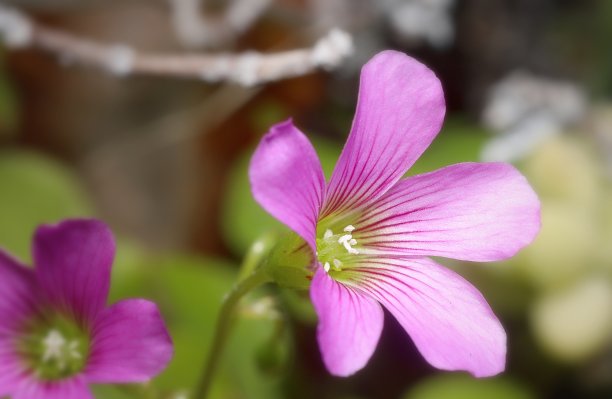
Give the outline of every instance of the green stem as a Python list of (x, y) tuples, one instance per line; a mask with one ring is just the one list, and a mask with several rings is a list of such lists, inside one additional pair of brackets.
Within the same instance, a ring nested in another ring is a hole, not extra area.
[[(248, 276), (238, 281), (232, 289), (226, 296), (223, 301), (218, 318), (215, 333), (211, 344), (209, 353), (204, 366), (202, 375), (195, 392), (195, 399), (205, 399), (207, 395), (221, 356), (224, 347), (230, 332), (236, 309), (236, 307), (243, 296), (255, 288), (265, 283), (271, 281), (263, 268), (256, 268)], [(253, 261), (252, 257), (249, 263)]]

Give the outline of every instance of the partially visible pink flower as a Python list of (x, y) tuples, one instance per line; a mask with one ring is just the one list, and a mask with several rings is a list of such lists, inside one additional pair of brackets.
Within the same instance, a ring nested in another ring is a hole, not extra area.
[(404, 174), (430, 144), (440, 129), (445, 113), (444, 97), (439, 80), (428, 68), (406, 55), (386, 50), (375, 57), (362, 68), (358, 106), (350, 135), (330, 180), (327, 185), (315, 151), (306, 137), (289, 120), (274, 126), (262, 140), (252, 159), (250, 177), (254, 197), (270, 213), (292, 229), (306, 241), (316, 259), (310, 295), (319, 318), (318, 339), (324, 362), (331, 373), (344, 377), (361, 369), (372, 355), (380, 336), (383, 324), (382, 304), (402, 325), (426, 360), (435, 367), (448, 370), (465, 370), (476, 376), (492, 376), (505, 369), (506, 336), (503, 328), (480, 293), (459, 275), (437, 264), (429, 256), (445, 257), (471, 261), (494, 261), (508, 258), (533, 240), (540, 227), (539, 200), (523, 176), (510, 165), (502, 163), (465, 163), (449, 166), (433, 172), (402, 179)]
[(172, 343), (156, 305), (144, 299), (123, 300), (109, 307), (106, 305), (115, 246), (111, 233), (103, 223), (93, 220), (71, 220), (54, 225), (40, 227), (35, 234), (33, 247), (34, 269), (27, 268), (0, 250), (0, 397), (9, 396), (13, 399), (87, 399), (93, 397), (88, 387), (90, 383), (131, 383), (147, 381), (162, 371), (171, 359), (173, 351)]

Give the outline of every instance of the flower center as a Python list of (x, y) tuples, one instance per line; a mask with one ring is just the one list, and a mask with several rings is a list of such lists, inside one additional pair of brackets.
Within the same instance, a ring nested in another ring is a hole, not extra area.
[(357, 245), (357, 241), (352, 234), (355, 229), (354, 225), (347, 225), (341, 234), (334, 234), (331, 228), (326, 229), (322, 237), (317, 238), (317, 256), (323, 267), (326, 272), (335, 271), (341, 271), (345, 263), (354, 255), (359, 254), (359, 251), (353, 246)]
[(17, 350), (28, 369), (38, 378), (42, 380), (57, 380), (66, 378), (77, 374), (83, 370), (89, 353), (89, 334), (75, 322), (60, 316), (49, 318), (38, 318), (30, 323), (23, 331), (23, 335), (18, 339)]

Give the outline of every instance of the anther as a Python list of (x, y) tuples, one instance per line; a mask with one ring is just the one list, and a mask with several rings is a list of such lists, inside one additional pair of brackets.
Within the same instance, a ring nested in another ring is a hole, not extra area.
[(359, 254), (359, 252), (355, 249), (350, 246), (353, 245), (357, 245), (357, 240), (353, 239), (351, 234), (347, 234), (345, 235), (340, 237), (338, 241), (338, 243), (342, 244), (347, 251), (351, 254)]
[(324, 234), (323, 238), (327, 240), (328, 239), (332, 237), (333, 235), (333, 233), (331, 229), (327, 229)]
[(348, 234), (342, 236), (338, 239), (338, 243), (343, 244), (347, 242), (352, 239), (352, 235)]
[(355, 230), (355, 227), (353, 225), (349, 225), (344, 228), (344, 231), (350, 233)]
[(47, 362), (53, 359), (61, 359), (62, 355), (62, 351), (66, 342), (64, 336), (58, 331), (52, 328), (46, 336), (43, 341), (44, 351), (42, 359), (43, 362)]

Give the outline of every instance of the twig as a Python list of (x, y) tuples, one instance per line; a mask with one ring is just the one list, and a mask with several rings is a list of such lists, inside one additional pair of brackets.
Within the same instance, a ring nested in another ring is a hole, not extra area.
[(228, 81), (247, 86), (304, 75), (320, 68), (332, 69), (340, 65), (345, 58), (352, 53), (352, 37), (347, 33), (338, 29), (334, 29), (316, 43), (313, 47), (266, 54), (254, 51), (233, 54), (229, 53), (209, 54), (182, 54), (144, 53), (123, 44), (107, 44), (81, 38), (69, 33), (43, 26), (15, 9), (0, 5), (0, 32), (6, 45), (13, 48), (35, 47), (58, 55), (64, 60), (100, 68), (119, 76), (135, 74), (166, 76), (195, 79), (211, 82)]
[(220, 17), (211, 17), (204, 14), (202, 8), (203, 0), (169, 0), (173, 25), (179, 40), (186, 46), (193, 47), (218, 47), (229, 44), (239, 35), (251, 27), (270, 4), (272, 0), (231, 0), (223, 13)]

